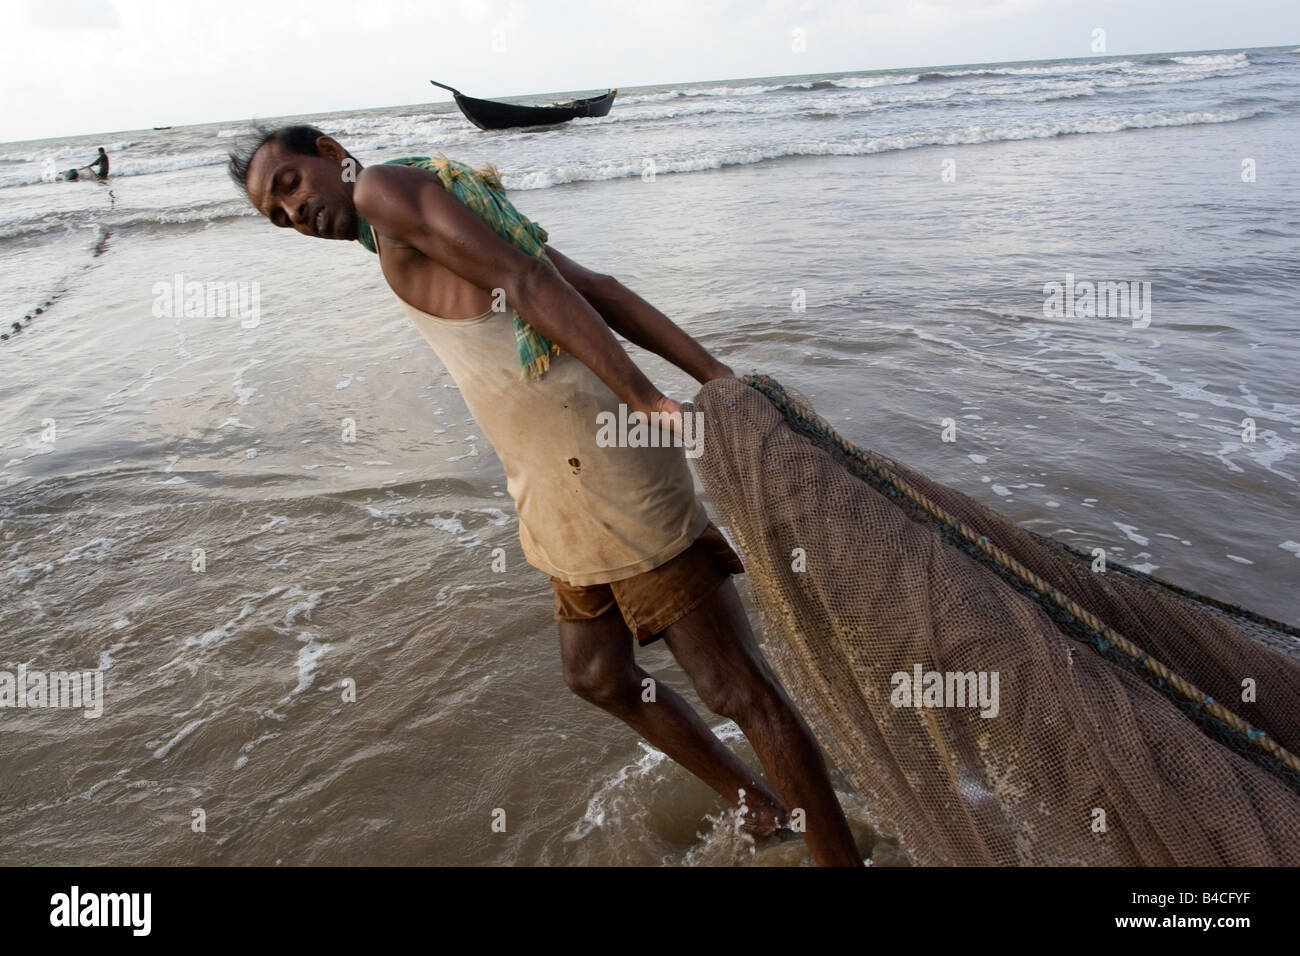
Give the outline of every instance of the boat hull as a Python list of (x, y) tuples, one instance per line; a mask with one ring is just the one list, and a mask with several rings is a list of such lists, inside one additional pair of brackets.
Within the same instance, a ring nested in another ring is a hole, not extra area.
[(488, 130), (550, 125), (566, 122), (579, 117), (596, 118), (606, 116), (612, 106), (617, 91), (612, 89), (607, 92), (597, 96), (551, 106), (525, 106), (475, 98), (453, 91), (456, 103), (465, 117), (478, 128)]

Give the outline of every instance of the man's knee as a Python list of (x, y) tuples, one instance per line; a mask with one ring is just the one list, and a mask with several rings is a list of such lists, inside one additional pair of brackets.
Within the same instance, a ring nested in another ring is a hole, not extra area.
[(598, 706), (607, 708), (620, 706), (635, 697), (639, 691), (639, 685), (631, 668), (625, 661), (600, 655), (580, 660), (565, 659), (563, 670), (564, 680), (569, 689), (583, 699)]

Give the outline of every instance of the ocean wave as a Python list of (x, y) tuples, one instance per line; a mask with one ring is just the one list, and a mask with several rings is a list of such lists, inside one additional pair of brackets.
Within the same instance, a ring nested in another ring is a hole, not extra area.
[(1212, 62), (1208, 62), (1171, 65), (1166, 64), (1129, 67), (1121, 71), (1125, 76), (1158, 76), (1178, 80), (1189, 78), (1198, 78), (1204, 75), (1232, 75), (1250, 63), (1237, 61)]
[(831, 86), (848, 89), (863, 89), (881, 86), (908, 85), (919, 82), (921, 74), (893, 74), (895, 75), (872, 77), (845, 77), (831, 82)]
[(781, 85), (779, 89), (783, 91), (801, 92), (840, 89), (868, 89), (882, 86), (907, 85), (918, 82), (920, 78), (920, 74), (892, 74), (883, 76), (846, 76), (831, 80), (821, 80)]
[(739, 102), (689, 102), (671, 103), (657, 108), (647, 107), (639, 112), (593, 118), (581, 118), (571, 121), (578, 127), (589, 125), (602, 126), (676, 119), (693, 116), (731, 114), (760, 115), (790, 114), (791, 105), (778, 101), (768, 100), (749, 103)]
[[(228, 159), (225, 152), (213, 152), (205, 150), (194, 150), (183, 153), (167, 154), (145, 157), (127, 157), (115, 158), (111, 167), (111, 178), (119, 178), (156, 174), (223, 164)], [(63, 170), (47, 168), (43, 171), (39, 181), (47, 182), (59, 180)]]
[(994, 66), (972, 69), (940, 70), (932, 71), (921, 74), (921, 79), (931, 81), (972, 76), (1023, 76), (1027, 77), (1050, 76), (1061, 76), (1082, 73), (1090, 73), (1132, 67), (1132, 61), (1128, 60), (1099, 62), (1094, 60), (1088, 60), (1041, 67), (1000, 67)]
[(1109, 89), (1125, 89), (1135, 87), (1176, 83), (1186, 83), (1232, 75), (1235, 68), (1218, 66), (1206, 67), (1180, 67), (1175, 68), (1135, 69), (1125, 72), (1123, 76), (1113, 79), (1100, 79), (1093, 81), (1097, 86)]
[[(778, 117), (782, 116), (809, 115), (808, 109), (828, 110), (832, 103), (811, 99), (793, 103), (788, 100), (770, 98), (752, 101), (688, 101), (672, 102), (656, 107), (648, 105), (636, 113), (627, 112), (599, 118), (582, 118), (572, 121), (577, 125), (610, 125), (671, 120), (694, 116), (734, 114)], [(899, 86), (879, 90), (878, 95), (855, 99), (838, 99), (833, 102), (834, 111), (844, 116), (930, 103), (949, 99), (963, 91), (956, 89), (935, 89), (908, 91)]]
[(623, 105), (647, 102), (659, 102), (679, 98), (683, 95), (681, 91), (672, 90), (654, 93), (623, 95), (619, 95), (616, 101), (618, 105)]
[[(0, 154), (0, 162), (43, 164), (53, 162), (71, 162), (82, 154), (94, 156), (94, 147), (77, 149), (65, 146), (34, 152), (8, 153)], [(133, 140), (102, 144), (108, 152), (120, 151), (139, 145), (141, 141)]]
[(987, 82), (964, 87), (927, 85), (904, 89), (899, 83), (860, 98), (834, 100), (833, 106), (814, 100), (806, 101), (795, 108), (775, 98), (750, 102), (674, 102), (655, 108), (649, 106), (638, 112), (576, 121), (581, 124), (608, 124), (670, 120), (707, 114), (728, 114), (797, 115), (819, 119), (835, 116), (846, 117), (889, 110), (923, 107), (957, 97), (997, 99), (1027, 103), (1055, 102), (1095, 96), (1101, 88), (1118, 89), (1202, 79), (1218, 74), (1194, 71), (1196, 76), (1133, 76), (1108, 80), (1078, 78), (1047, 81), (1014, 82), (1004, 75)]
[(409, 119), (397, 119), (390, 117), (362, 117), (352, 116), (335, 118), (331, 126), (338, 135), (357, 136), (377, 133), (387, 136), (425, 136), (438, 135), (449, 126), (457, 127), (466, 122), (460, 113), (450, 114), (435, 114)]
[(4, 154), (0, 154), (0, 161), (31, 163), (41, 163), (62, 158), (74, 157), (88, 152), (93, 155), (96, 146), (103, 145), (108, 152), (120, 151), (140, 145), (141, 140), (126, 140), (128, 141), (100, 142), (90, 147), (70, 147), (66, 145), (55, 148), (50, 148), (37, 152), (31, 152)]
[[(421, 131), (416, 124), (403, 124), (394, 129), (385, 131), (381, 122), (374, 129), (365, 131), (365, 138), (356, 130), (326, 130), (333, 135), (346, 138), (345, 144), (349, 150), (365, 160), (364, 153), (380, 153), (400, 148), (438, 149), (472, 140), (483, 134), (465, 122), (463, 128), (457, 128)], [(227, 143), (215, 150), (210, 147), (199, 147), (182, 153), (113, 157), (110, 177), (118, 179), (223, 165), (228, 161)], [(71, 162), (64, 151), (56, 161), (43, 157), (12, 160), (17, 164), (27, 165), (27, 169), (17, 168), (0, 178), (0, 189), (58, 182)], [(506, 136), (515, 131), (502, 131)]]
[(928, 105), (948, 100), (956, 96), (1011, 100), (1019, 102), (1038, 103), (1095, 96), (1099, 85), (1115, 88), (1171, 81), (1145, 77), (1102, 82), (1080, 78), (1049, 82), (1008, 82), (1007, 77), (997, 77), (995, 81), (967, 87), (944, 87), (925, 85), (904, 90), (901, 80), (889, 85), (879, 84), (859, 89), (878, 89), (878, 94), (849, 99), (835, 99), (833, 109), (817, 100), (807, 101), (796, 108), (778, 99), (759, 100), (752, 103), (676, 102), (655, 108), (647, 107), (638, 112), (576, 121), (580, 124), (608, 125), (623, 122), (644, 122), (676, 119), (707, 114), (737, 114), (796, 115), (820, 119), (836, 116), (846, 117), (861, 114)]
[(1175, 56), (1168, 58), (1173, 62), (1183, 65), (1194, 66), (1204, 65), (1217, 67), (1224, 66), (1243, 66), (1251, 64), (1248, 56), (1244, 51), (1233, 54), (1210, 54), (1186, 56)]
[(1186, 78), (1189, 74), (1224, 70), (1235, 71), (1251, 64), (1247, 54), (1242, 52), (1234, 54), (1214, 54), (1166, 57), (1135, 61), (1130, 59), (1106, 61), (1088, 60), (1048, 66), (1004, 67), (995, 66), (973, 69), (938, 70), (921, 73), (921, 80), (930, 82), (969, 77), (1046, 77), (1115, 72), (1136, 75), (1165, 75), (1175, 78)]
[(176, 226), (213, 222), (259, 214), (245, 199), (233, 198), (191, 206), (138, 211), (109, 221), (106, 227), (99, 213), (91, 210), (80, 210), (33, 219), (16, 220), (0, 223), (0, 241), (45, 234), (63, 232), (74, 234), (83, 230), (95, 230), (97, 237), (91, 247), (100, 246), (99, 231), (108, 228), (118, 231), (141, 227)]
[[(374, 135), (364, 138), (358, 134), (342, 133), (332, 134), (340, 137), (349, 151), (366, 159), (358, 154), (417, 148), (421, 155), (450, 146), (482, 139), (486, 136), (512, 138), (524, 135), (535, 135), (537, 131), (526, 128), (502, 130), (487, 134), (473, 126), (466, 120), (461, 124), (423, 134), (413, 131), (399, 131), (385, 135)], [(382, 161), (385, 157), (375, 157), (376, 161)]]
[(1092, 90), (1091, 82), (1082, 79), (1054, 82), (1009, 83), (1005, 81), (976, 86), (961, 90), (966, 95), (1000, 95), (1013, 96), (1019, 94), (1051, 94), (1064, 93), (1076, 90)]
[(1005, 93), (997, 94), (1021, 102), (1042, 103), (1061, 101), (1096, 95), (1097, 90), (1088, 84), (1064, 89), (1054, 89), (1035, 92)]
[(835, 84), (827, 80), (817, 80), (791, 84), (784, 84), (778, 88), (782, 91), (794, 91), (799, 92), (813, 90), (821, 90), (834, 88)]
[[(1112, 133), (1135, 129), (1227, 123), (1248, 119), (1261, 114), (1263, 109), (1118, 114), (1047, 123), (967, 127), (900, 134), (871, 138), (835, 139), (706, 152), (678, 158), (667, 158), (656, 162), (656, 173), (691, 172), (797, 156), (859, 156), (931, 146), (956, 146), (1084, 134)], [(502, 174), (503, 185), (512, 190), (540, 189), (577, 181), (599, 181), (641, 176), (644, 162), (638, 157), (622, 162), (582, 163), (556, 168)]]
[[(1153, 83), (1193, 80), (1234, 71), (1251, 64), (1246, 53), (1184, 56), (1136, 61), (1130, 59), (1101, 61), (1091, 60), (1043, 66), (995, 66), (967, 69), (943, 69), (914, 73), (865, 76), (845, 76), (832, 80), (810, 81), (772, 86), (715, 87), (690, 91), (670, 91), (623, 98), (622, 104), (661, 102), (677, 99), (748, 96), (771, 92), (797, 92), (868, 89), (883, 87), (938, 83), (971, 78), (1022, 78), (1031, 82), (1016, 89), (991, 86), (977, 88), (979, 92), (1022, 93), (1033, 94), (1031, 101), (1047, 101), (1058, 97), (1045, 95), (1049, 89), (1035, 85), (1033, 81), (1059, 77), (1068, 82), (1102, 81), (1103, 85), (1113, 88)], [(1096, 74), (1121, 74), (1121, 79), (1105, 80)], [(1094, 89), (1070, 95), (1092, 95)]]
[[(175, 171), (221, 164), (227, 160), (227, 154), (223, 151), (218, 153), (207, 150), (192, 150), (184, 153), (150, 156), (122, 157), (112, 156), (111, 178), (115, 179)], [(64, 153), (56, 158), (39, 158), (22, 163), (26, 168), (18, 168), (0, 178), (0, 189), (58, 182), (62, 181), (64, 172), (78, 163)]]
[(619, 95), (617, 105), (663, 102), (678, 99), (747, 97), (773, 92), (803, 92), (842, 89), (867, 89), (883, 86), (906, 85), (918, 82), (920, 74), (889, 74), (887, 75), (861, 76), (847, 75), (827, 80), (811, 80), (795, 83), (769, 85), (717, 86), (694, 90), (674, 90), (643, 94)]
[(782, 89), (782, 84), (767, 85), (763, 83), (738, 87), (724, 86), (713, 87), (697, 90), (688, 90), (682, 91), (684, 96), (747, 96), (776, 91)]

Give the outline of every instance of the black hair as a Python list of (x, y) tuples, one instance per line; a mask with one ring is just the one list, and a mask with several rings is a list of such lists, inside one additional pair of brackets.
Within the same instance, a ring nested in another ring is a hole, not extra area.
[(278, 128), (258, 126), (253, 134), (240, 141), (229, 153), (228, 173), (234, 182), (247, 194), (247, 178), (250, 164), (255, 153), (265, 144), (273, 141), (292, 152), (304, 155), (319, 156), (316, 140), (326, 134), (311, 125), (292, 125)]
[(100, 146), (99, 148), (98, 146), (98, 151), (101, 153), (105, 152), (104, 147)]

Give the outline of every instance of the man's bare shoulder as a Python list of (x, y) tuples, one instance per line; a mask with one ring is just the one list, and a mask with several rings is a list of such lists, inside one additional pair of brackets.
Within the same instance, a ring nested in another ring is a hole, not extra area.
[(358, 175), (353, 194), (353, 200), (359, 213), (373, 223), (381, 223), (395, 227), (410, 226), (427, 221), (428, 214), (438, 207), (447, 195), (437, 178), (424, 170), (400, 165), (376, 165), (363, 168)]

